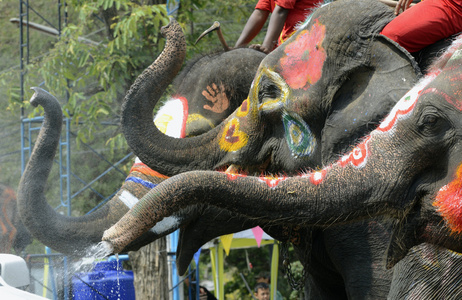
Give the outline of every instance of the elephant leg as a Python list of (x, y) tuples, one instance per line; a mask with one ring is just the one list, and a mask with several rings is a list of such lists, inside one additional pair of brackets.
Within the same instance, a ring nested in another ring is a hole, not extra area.
[(339, 227), (331, 227), (323, 232), (326, 250), (333, 263), (345, 281), (345, 288), (349, 299), (386, 299), (388, 294), (392, 276), (392, 270), (387, 270), (385, 266), (385, 253), (390, 236), (392, 224), (388, 222), (377, 219), (374, 220), (349, 224)]
[(436, 299), (444, 295), (444, 299), (462, 299), (462, 287), (460, 283), (462, 279), (462, 275), (460, 271), (462, 267), (462, 254), (432, 245), (424, 243), (411, 249), (408, 255), (399, 262), (394, 268), (392, 283), (388, 299)]
[(301, 259), (301, 261), (309, 261), (309, 264), (305, 265), (306, 270), (308, 273), (305, 285), (305, 299), (315, 300), (319, 299), (324, 300), (348, 300), (345, 288), (344, 280), (332, 262), (326, 251), (324, 237), (320, 231), (317, 237), (315, 235), (312, 246), (310, 250), (310, 256), (308, 260)]

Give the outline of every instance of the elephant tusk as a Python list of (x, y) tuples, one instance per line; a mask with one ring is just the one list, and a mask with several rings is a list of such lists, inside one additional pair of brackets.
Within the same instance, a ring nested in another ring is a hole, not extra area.
[(236, 174), (239, 173), (239, 167), (233, 164), (229, 166), (225, 172), (226, 173), (232, 174)]

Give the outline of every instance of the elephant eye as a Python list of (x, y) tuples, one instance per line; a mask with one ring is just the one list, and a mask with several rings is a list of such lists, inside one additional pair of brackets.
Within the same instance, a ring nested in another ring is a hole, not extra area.
[(272, 82), (269, 78), (265, 76), (261, 79), (258, 95), (258, 99), (260, 103), (264, 102), (265, 99), (276, 99), (280, 97), (281, 96), (281, 92), (278, 86)]
[(419, 128), (421, 133), (427, 136), (431, 136), (438, 135), (448, 130), (451, 126), (447, 119), (438, 112), (433, 109), (430, 112), (428, 111), (421, 116)]
[(430, 114), (432, 115), (428, 115), (424, 116), (423, 120), (423, 124), (427, 126), (433, 126), (437, 123), (438, 117), (436, 115)]

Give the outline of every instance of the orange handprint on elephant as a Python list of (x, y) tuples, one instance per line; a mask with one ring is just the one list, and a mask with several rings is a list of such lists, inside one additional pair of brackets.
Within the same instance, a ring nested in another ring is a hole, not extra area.
[(207, 104), (203, 106), (203, 108), (211, 111), (217, 113), (221, 113), (225, 111), (229, 106), (229, 100), (225, 92), (224, 84), (220, 83), (218, 87), (214, 82), (211, 86), (207, 86), (207, 89), (202, 91), (202, 95), (208, 100), (213, 103), (210, 105)]

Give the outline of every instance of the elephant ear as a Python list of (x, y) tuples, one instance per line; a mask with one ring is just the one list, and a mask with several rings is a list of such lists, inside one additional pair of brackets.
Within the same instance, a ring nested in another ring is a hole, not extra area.
[(378, 35), (371, 39), (365, 62), (350, 71), (343, 79), (339, 88), (334, 95), (322, 133), (323, 163), (329, 163), (340, 155), (352, 149), (347, 149), (375, 128), (397, 102), (415, 83), (421, 75), (420, 70), (412, 56), (405, 50), (395, 43), (384, 36)]

